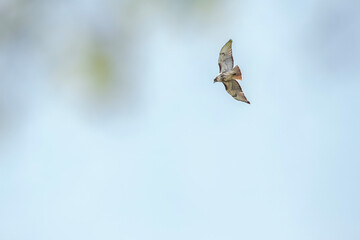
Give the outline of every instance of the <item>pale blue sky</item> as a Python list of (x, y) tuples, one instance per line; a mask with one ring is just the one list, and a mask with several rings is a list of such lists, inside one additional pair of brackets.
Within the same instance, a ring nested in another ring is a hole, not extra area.
[[(9, 12), (10, 0), (0, 6), (8, 20), (2, 29), (4, 37), (0, 44), (0, 69), (3, 75), (0, 80), (0, 129), (3, 133), (0, 142), (0, 239), (8, 240), (49, 239), (198, 239), (355, 240), (360, 238), (359, 172), (360, 108), (360, 57), (359, 4), (355, 1), (239, 1), (182, 2), (174, 1), (90, 1), (41, 2), (37, 5), (15, 6)], [(218, 72), (217, 61), (219, 50), (229, 38), (233, 38), (233, 56), (243, 73), (242, 87), (251, 105), (235, 101), (220, 83), (212, 84)], [(111, 74), (109, 86), (99, 90), (92, 85), (93, 72), (87, 64), (92, 55), (109, 57)]]

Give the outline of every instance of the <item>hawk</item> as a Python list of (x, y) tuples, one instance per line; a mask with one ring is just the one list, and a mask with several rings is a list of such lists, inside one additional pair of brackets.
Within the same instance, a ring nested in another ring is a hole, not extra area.
[(230, 39), (222, 48), (219, 55), (218, 61), (220, 72), (218, 76), (214, 79), (214, 83), (217, 82), (222, 82), (224, 85), (227, 92), (234, 98), (239, 101), (242, 101), (246, 103), (251, 104), (250, 103), (245, 96), (243, 92), (241, 87), (237, 81), (238, 80), (242, 80), (242, 74), (238, 65), (234, 67), (234, 62), (232, 54), (232, 40)]

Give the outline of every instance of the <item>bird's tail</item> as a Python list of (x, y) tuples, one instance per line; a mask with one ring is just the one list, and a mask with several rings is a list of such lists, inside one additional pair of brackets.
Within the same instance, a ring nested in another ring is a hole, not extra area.
[(234, 79), (238, 80), (242, 80), (242, 74), (240, 69), (238, 65), (236, 65), (233, 69), (233, 70), (235, 74)]

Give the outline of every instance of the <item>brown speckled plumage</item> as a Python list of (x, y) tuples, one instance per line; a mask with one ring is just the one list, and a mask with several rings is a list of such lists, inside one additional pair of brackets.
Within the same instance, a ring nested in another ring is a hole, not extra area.
[(236, 80), (242, 80), (242, 74), (239, 66), (233, 67), (234, 63), (232, 52), (232, 40), (230, 39), (222, 48), (219, 55), (218, 63), (220, 70), (219, 74), (214, 80), (214, 82), (222, 82), (224, 85), (227, 92), (235, 99), (250, 104), (250, 103), (245, 96), (240, 85)]

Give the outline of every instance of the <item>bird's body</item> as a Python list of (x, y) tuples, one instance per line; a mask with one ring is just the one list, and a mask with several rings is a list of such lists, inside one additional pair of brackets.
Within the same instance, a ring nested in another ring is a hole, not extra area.
[(229, 81), (234, 80), (234, 77), (236, 77), (237, 73), (235, 70), (229, 70), (231, 71), (221, 73), (221, 71), (215, 79), (215, 82), (225, 82)]
[(242, 80), (242, 74), (240, 70), (239, 66), (233, 67), (234, 63), (232, 52), (232, 40), (230, 39), (222, 48), (220, 52), (218, 61), (220, 72), (218, 76), (214, 79), (214, 83), (217, 82), (222, 82), (224, 85), (227, 92), (234, 98), (239, 101), (242, 101), (251, 104), (246, 98), (239, 84), (236, 80)]

